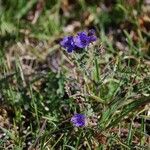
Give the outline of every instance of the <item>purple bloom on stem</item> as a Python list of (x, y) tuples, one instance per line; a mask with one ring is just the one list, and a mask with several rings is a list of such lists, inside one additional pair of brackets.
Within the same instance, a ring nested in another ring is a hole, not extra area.
[(61, 46), (67, 49), (67, 50), (70, 54), (74, 49), (75, 51), (76, 46), (75, 45), (73, 36), (66, 36), (68, 37), (64, 37), (62, 41), (60, 43)]
[(89, 45), (89, 38), (86, 32), (79, 32), (77, 36), (74, 38), (75, 44), (78, 48), (84, 48)]
[(71, 122), (77, 127), (81, 127), (85, 126), (86, 120), (86, 118), (84, 114), (76, 114), (71, 118)]

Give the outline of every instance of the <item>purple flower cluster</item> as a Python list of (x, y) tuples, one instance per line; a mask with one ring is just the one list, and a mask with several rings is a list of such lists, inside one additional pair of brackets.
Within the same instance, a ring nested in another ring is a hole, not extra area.
[(63, 39), (60, 43), (60, 45), (66, 49), (67, 49), (67, 52), (70, 53), (78, 49), (82, 49), (86, 47), (91, 43), (97, 40), (97, 38), (95, 34), (95, 30), (92, 29), (87, 32), (89, 33), (83, 32), (76, 33), (78, 34), (74, 37), (72, 36), (67, 36), (63, 38)]
[(77, 127), (81, 127), (85, 126), (86, 122), (86, 116), (83, 114), (76, 114), (71, 118), (71, 122)]

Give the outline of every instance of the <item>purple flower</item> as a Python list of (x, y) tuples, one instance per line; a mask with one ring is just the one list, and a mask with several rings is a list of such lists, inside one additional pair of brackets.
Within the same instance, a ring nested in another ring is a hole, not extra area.
[(61, 46), (67, 49), (68, 53), (71, 53), (74, 49), (75, 51), (76, 46), (75, 45), (73, 36), (67, 36), (65, 37), (64, 37), (62, 41), (60, 43)]
[(97, 37), (95, 35), (95, 31), (96, 30), (92, 29), (91, 30), (90, 29), (88, 33), (89, 41), (90, 43), (96, 41), (97, 39)]
[(78, 48), (84, 48), (89, 45), (89, 38), (86, 32), (79, 32), (77, 36), (74, 38), (75, 44)]
[(86, 118), (84, 114), (76, 114), (71, 118), (71, 122), (77, 127), (81, 127), (85, 126)]
[(60, 45), (66, 49), (67, 49), (67, 52), (70, 53), (76, 50), (82, 49), (86, 47), (92, 42), (96, 41), (97, 39), (97, 37), (95, 35), (95, 31), (94, 29), (90, 29), (88, 33), (84, 32), (80, 32), (76, 35), (78, 36), (72, 37), (74, 36), (68, 36), (64, 37), (62, 41), (61, 40)]

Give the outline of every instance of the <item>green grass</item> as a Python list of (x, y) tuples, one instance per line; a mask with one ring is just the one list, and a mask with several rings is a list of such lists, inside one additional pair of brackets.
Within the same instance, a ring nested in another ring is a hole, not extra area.
[[(138, 1), (134, 4), (125, 3), (125, 1), (119, 0), (114, 3), (115, 4), (103, 1), (89, 1), (81, 0), (64, 4), (64, 1), (55, 0), (47, 1), (42, 1), (32, 0), (28, 1), (22, 0), (7, 0), (0, 2), (0, 100), (0, 149), (12, 149), (16, 150), (29, 149), (39, 149), (43, 150), (54, 149), (71, 150), (83, 149), (92, 150), (117, 149), (121, 150), (128, 149), (141, 149), (146, 150), (150, 148), (149, 142), (150, 136), (149, 114), (150, 110), (149, 106), (150, 100), (150, 58), (149, 35), (147, 24), (149, 23), (143, 16), (148, 16), (148, 6), (144, 2)], [(92, 27), (96, 28), (99, 39), (95, 45), (81, 53), (74, 53), (69, 55), (59, 46), (59, 42), (63, 35), (74, 34), (78, 31), (85, 30)], [(84, 113), (88, 119), (88, 126), (81, 128), (75, 128), (69, 120), (75, 113)], [(82, 23), (70, 33), (65, 33), (63, 29), (74, 21)], [(104, 53), (101, 47), (101, 43), (104, 48)], [(33, 15), (37, 13), (37, 18)], [(35, 62), (30, 59), (35, 59)]]

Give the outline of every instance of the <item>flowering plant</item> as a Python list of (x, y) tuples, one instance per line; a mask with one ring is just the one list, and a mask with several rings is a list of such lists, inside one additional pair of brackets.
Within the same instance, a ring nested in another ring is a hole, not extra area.
[[(80, 50), (81, 50), (81, 53), (76, 55), (73, 55), (74, 58), (70, 58), (76, 62), (73, 62), (77, 65), (76, 72), (77, 70), (79, 71), (80, 69), (80, 74), (82, 71), (82, 75), (80, 75), (81, 78), (87, 75), (89, 70), (87, 67), (87, 57), (89, 57), (90, 49), (89, 45), (97, 40), (96, 34), (94, 29), (92, 29), (87, 32), (83, 31), (84, 32), (78, 32), (77, 35), (73, 36), (66, 36), (60, 41), (60, 45), (67, 50), (68, 53), (77, 52)], [(85, 114), (83, 114), (77, 113), (71, 118), (71, 122), (72, 122), (74, 126), (79, 127), (83, 127), (87, 125), (87, 123), (90, 124), (87, 121), (89, 120), (87, 115), (86, 114), (86, 112), (88, 112), (90, 110), (92, 113), (92, 110), (90, 109), (88, 110), (86, 111), (85, 112), (84, 110)], [(85, 107), (87, 107), (82, 105), (87, 105), (89, 104), (87, 103), (81, 104), (81, 107), (83, 107), (79, 109), (83, 112), (83, 111), (83, 109), (86, 110)], [(72, 77), (72, 78), (76, 78), (73, 74)], [(82, 84), (81, 87), (79, 90), (80, 91), (83, 86)], [(84, 49), (88, 49), (88, 51), (84, 51)], [(80, 83), (77, 83), (77, 85), (80, 85)], [(75, 91), (77, 88), (76, 86)], [(82, 93), (83, 95), (85, 94), (83, 93)], [(91, 61), (93, 61), (92, 59)], [(93, 114), (89, 114), (91, 115)]]

